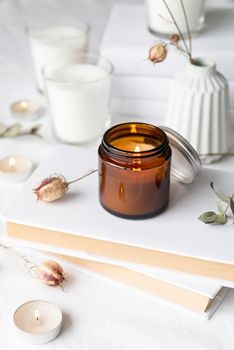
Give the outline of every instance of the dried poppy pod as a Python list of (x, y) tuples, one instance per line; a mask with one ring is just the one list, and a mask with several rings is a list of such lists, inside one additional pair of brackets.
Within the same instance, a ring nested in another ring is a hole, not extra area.
[(64, 176), (60, 174), (58, 174), (52, 175), (42, 181), (39, 186), (36, 187), (33, 191), (36, 195), (38, 200), (40, 200), (46, 202), (51, 202), (63, 197), (69, 188), (70, 185), (85, 178), (86, 177), (98, 171), (95, 169), (90, 171), (78, 178), (72, 181), (68, 182)]
[(64, 196), (64, 195), (68, 189), (68, 185), (69, 185), (66, 180), (62, 175), (53, 175), (43, 180), (38, 187), (33, 190), (33, 192), (37, 195), (37, 199), (45, 202), (49, 202), (54, 201)]
[(58, 286), (62, 286), (62, 284), (65, 279), (64, 272), (61, 266), (56, 262), (51, 260), (47, 260), (37, 266), (35, 270), (35, 274), (38, 279), (43, 283), (49, 286), (53, 286), (54, 287)]
[(177, 34), (172, 34), (169, 38), (170, 41), (174, 43), (178, 43), (180, 40), (180, 36)]
[(166, 45), (159, 43), (150, 48), (148, 58), (150, 61), (156, 64), (157, 63), (164, 61), (167, 56), (167, 50)]

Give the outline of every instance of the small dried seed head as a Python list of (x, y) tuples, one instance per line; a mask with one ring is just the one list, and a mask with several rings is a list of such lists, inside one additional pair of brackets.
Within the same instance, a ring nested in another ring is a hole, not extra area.
[(159, 43), (150, 48), (148, 59), (152, 62), (154, 63), (158, 63), (164, 61), (167, 55), (167, 50), (165, 45), (160, 43)]
[(33, 190), (33, 192), (37, 195), (37, 199), (46, 202), (51, 202), (56, 200), (64, 196), (64, 195), (68, 189), (68, 184), (63, 176), (58, 175), (54, 175), (50, 177), (43, 180), (38, 187)]
[(61, 286), (63, 282), (65, 279), (63, 270), (61, 266), (56, 262), (51, 260), (48, 260), (43, 262), (36, 267), (35, 274), (38, 279), (43, 283), (49, 286)]
[(170, 41), (176, 43), (178, 43), (180, 40), (180, 36), (177, 34), (172, 34), (169, 38)]

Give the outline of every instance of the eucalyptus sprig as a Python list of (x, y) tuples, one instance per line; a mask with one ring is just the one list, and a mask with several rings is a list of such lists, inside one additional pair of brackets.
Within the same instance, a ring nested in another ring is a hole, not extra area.
[[(211, 211), (204, 212), (204, 213), (200, 215), (198, 219), (205, 223), (206, 224), (220, 224), (222, 225), (227, 223), (228, 219), (233, 219), (234, 221), (234, 194), (233, 192), (232, 196), (227, 196), (216, 190), (214, 186), (214, 182), (211, 182), (210, 185), (216, 196), (217, 200), (217, 205), (218, 213)], [(230, 215), (226, 214), (230, 211)]]
[(34, 135), (40, 137), (42, 136), (38, 133), (38, 132), (41, 126), (42, 125), (36, 125), (28, 129), (23, 129), (22, 125), (18, 123), (8, 126), (3, 123), (0, 122), (0, 138), (7, 138), (23, 136), (30, 135)]

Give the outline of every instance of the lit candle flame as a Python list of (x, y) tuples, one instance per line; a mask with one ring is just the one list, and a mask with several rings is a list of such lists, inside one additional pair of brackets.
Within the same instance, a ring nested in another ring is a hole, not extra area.
[(10, 157), (9, 160), (9, 164), (10, 168), (14, 168), (16, 164), (16, 161), (14, 157)]
[(20, 106), (24, 109), (26, 109), (28, 106), (28, 102), (23, 100), (23, 101), (20, 102)]
[(38, 310), (35, 310), (34, 314), (36, 321), (39, 321), (40, 319), (40, 314)]
[(30, 105), (27, 101), (23, 100), (19, 103), (19, 110), (18, 112), (26, 113), (29, 112), (30, 108)]
[(137, 145), (134, 150), (134, 152), (140, 152), (141, 150), (140, 146), (138, 145)]

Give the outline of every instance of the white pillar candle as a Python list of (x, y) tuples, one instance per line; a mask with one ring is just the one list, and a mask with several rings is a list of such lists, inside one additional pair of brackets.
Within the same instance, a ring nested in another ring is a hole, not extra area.
[(62, 65), (62, 67), (50, 71), (49, 66), (45, 68), (45, 78), (46, 90), (54, 131), (57, 138), (64, 142), (71, 143), (85, 143), (96, 139), (102, 134), (110, 118), (109, 105), (111, 86), (111, 78), (112, 66), (104, 60), (99, 60), (97, 64), (88, 62), (86, 63), (70, 63)]
[[(156, 33), (160, 33), (171, 34), (178, 33), (177, 29), (173, 22), (168, 10), (163, 0), (146, 0), (147, 2), (148, 23), (150, 30)], [(199, 30), (202, 26), (204, 21), (204, 8), (205, 0), (183, 0), (184, 5), (188, 20), (191, 32), (195, 32)], [(183, 11), (180, 0), (166, 0), (166, 2), (177, 22), (182, 33), (187, 33), (186, 24)]]
[(42, 70), (43, 66), (54, 58), (62, 55), (66, 55), (74, 57), (85, 52), (87, 44), (88, 36), (88, 27), (85, 23), (81, 22), (82, 26), (81, 25), (76, 27), (75, 26), (55, 25), (37, 29), (29, 29), (29, 35), (31, 51), (34, 64), (36, 81), (37, 87), (40, 91), (44, 92), (44, 86), (42, 74)]
[(31, 344), (42, 344), (47, 343), (51, 341), (57, 337), (60, 333), (62, 328), (62, 313), (60, 309), (54, 304), (50, 302), (41, 300), (34, 300), (26, 303), (20, 306), (15, 312), (13, 317), (13, 321), (18, 333), (22, 340)]

